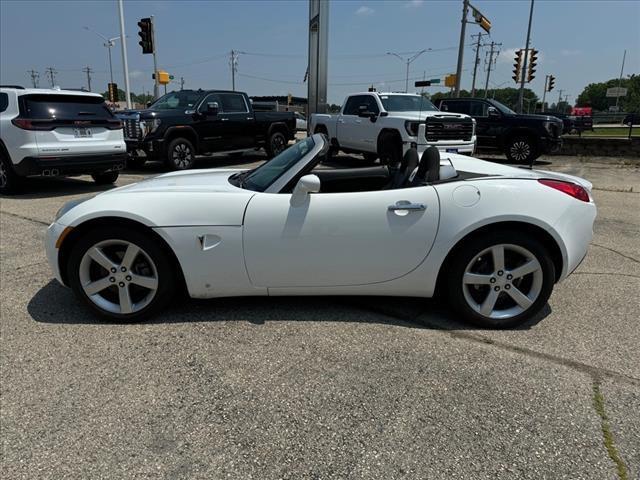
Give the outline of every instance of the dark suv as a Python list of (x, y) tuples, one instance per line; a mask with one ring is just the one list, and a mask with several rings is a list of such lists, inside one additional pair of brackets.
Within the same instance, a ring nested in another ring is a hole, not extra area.
[(476, 132), (479, 149), (489, 149), (503, 151), (510, 161), (516, 163), (531, 163), (542, 154), (554, 152), (560, 149), (562, 143), (563, 121), (553, 116), (518, 114), (499, 102), (490, 99), (468, 98), (441, 99), (439, 106), (441, 110), (451, 112), (468, 114), (476, 120)]
[(120, 112), (118, 115), (124, 123), (124, 135), (130, 157), (129, 164), (140, 167), (146, 160), (153, 159), (163, 160), (168, 168), (178, 170), (192, 168), (197, 154), (237, 151), (264, 147), (270, 157), (280, 153), (295, 136), (296, 122), (293, 112), (255, 112), (247, 95), (243, 92), (215, 90), (182, 90), (169, 93), (158, 99), (145, 110)]

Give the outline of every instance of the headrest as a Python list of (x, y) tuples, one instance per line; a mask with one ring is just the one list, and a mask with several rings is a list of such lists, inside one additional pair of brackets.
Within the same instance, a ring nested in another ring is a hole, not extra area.
[(417, 182), (421, 182), (425, 181), (429, 183), (439, 180), (440, 160), (440, 153), (436, 146), (431, 146), (423, 152), (414, 181)]

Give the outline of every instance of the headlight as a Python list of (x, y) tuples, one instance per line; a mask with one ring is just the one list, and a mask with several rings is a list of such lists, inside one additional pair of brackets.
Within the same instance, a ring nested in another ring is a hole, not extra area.
[(67, 202), (57, 211), (54, 221), (57, 221), (63, 216), (75, 207), (84, 202), (92, 198), (92, 196), (88, 197), (85, 197)]
[(407, 132), (410, 136), (417, 136), (418, 134), (419, 122), (411, 121), (406, 121), (405, 124), (405, 128)]
[(153, 133), (157, 130), (161, 123), (161, 119), (149, 119), (145, 120), (140, 120), (140, 126), (142, 131), (143, 137), (149, 134)]

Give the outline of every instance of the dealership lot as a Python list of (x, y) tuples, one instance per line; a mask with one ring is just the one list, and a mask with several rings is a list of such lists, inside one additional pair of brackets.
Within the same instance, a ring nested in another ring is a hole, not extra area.
[[(0, 200), (3, 469), (10, 478), (97, 478), (383, 478), (624, 478), (640, 477), (640, 333), (638, 326), (640, 275), (640, 165), (621, 160), (542, 157), (538, 167), (579, 175), (592, 181), (599, 212), (590, 253), (572, 277), (557, 286), (543, 317), (521, 329), (493, 332), (463, 325), (439, 302), (404, 298), (262, 298), (183, 301), (148, 324), (100, 324), (50, 275), (42, 245), (45, 228), (65, 201), (101, 190), (86, 178), (29, 182), (30, 193)], [(260, 152), (235, 159), (222, 155), (200, 161), (198, 167), (254, 166), (265, 158)], [(163, 172), (158, 163), (120, 176), (118, 186)], [(360, 159), (340, 156), (334, 163), (355, 166)]]

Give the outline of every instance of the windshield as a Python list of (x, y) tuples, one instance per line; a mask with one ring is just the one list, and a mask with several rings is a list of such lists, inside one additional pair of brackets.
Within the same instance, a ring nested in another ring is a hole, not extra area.
[(380, 95), (380, 99), (385, 110), (389, 112), (427, 111), (437, 111), (437, 109), (429, 99), (418, 95)]
[(516, 112), (499, 102), (495, 100), (490, 100), (490, 103), (504, 114), (515, 115), (517, 115)]
[(149, 108), (153, 110), (162, 110), (185, 109), (193, 109), (202, 95), (201, 93), (189, 91), (178, 91), (169, 93), (163, 96), (153, 103)]
[(311, 136), (295, 144), (261, 166), (254, 170), (250, 171), (246, 177), (242, 179), (242, 187), (250, 190), (262, 192), (264, 191), (283, 174), (302, 159), (305, 155), (313, 149), (315, 143)]

